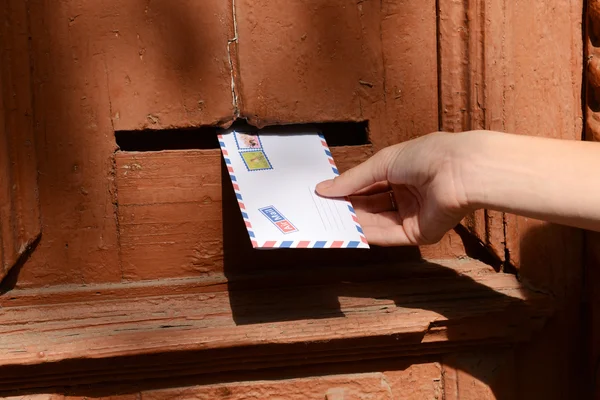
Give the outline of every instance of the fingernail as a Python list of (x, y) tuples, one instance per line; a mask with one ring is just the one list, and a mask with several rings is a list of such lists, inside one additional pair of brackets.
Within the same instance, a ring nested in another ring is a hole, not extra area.
[(316, 187), (317, 190), (327, 189), (331, 187), (333, 184), (333, 180), (327, 180), (318, 184)]

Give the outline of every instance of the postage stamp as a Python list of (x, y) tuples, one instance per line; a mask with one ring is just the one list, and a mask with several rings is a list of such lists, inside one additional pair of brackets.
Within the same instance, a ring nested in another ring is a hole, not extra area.
[(273, 168), (266, 155), (263, 151), (259, 150), (257, 151), (245, 151), (239, 153), (248, 171), (269, 170), (273, 169)]
[(296, 232), (299, 230), (287, 219), (273, 206), (269, 206), (258, 209), (259, 211), (269, 219), (282, 233), (286, 234)]
[(234, 138), (237, 146), (239, 150), (262, 149), (262, 144), (259, 135), (255, 135), (244, 133), (234, 132)]

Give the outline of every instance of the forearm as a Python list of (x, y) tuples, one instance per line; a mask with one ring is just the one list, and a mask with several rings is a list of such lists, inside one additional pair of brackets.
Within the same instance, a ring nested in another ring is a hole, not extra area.
[(466, 199), (470, 207), (492, 209), (587, 229), (600, 231), (600, 143), (595, 143), (547, 139), (490, 132), (469, 132), (463, 134), (465, 145), (457, 152), (463, 161), (460, 170), (460, 179), (464, 187)]

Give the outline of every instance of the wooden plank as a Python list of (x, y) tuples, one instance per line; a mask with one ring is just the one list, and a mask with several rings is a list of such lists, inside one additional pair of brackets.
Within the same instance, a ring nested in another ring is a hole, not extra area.
[[(440, 125), (440, 130), (450, 132), (486, 129), (503, 130), (504, 106), (504, 80), (506, 60), (502, 46), (504, 34), (504, 11), (501, 0), (486, 1), (476, 0), (460, 0), (439, 2), (439, 33)], [(488, 248), (497, 259), (504, 261), (504, 213), (487, 210), (478, 210), (464, 219), (463, 224), (472, 233)]]
[(403, 370), (385, 371), (385, 379), (381, 382), (390, 387), (394, 399), (418, 400), (419, 399), (444, 399), (444, 389), (442, 385), (442, 372), (441, 365), (436, 362), (419, 363), (415, 362)]
[[(315, 376), (280, 379), (260, 379), (208, 384), (197, 384), (159, 389), (137, 389), (134, 393), (116, 396), (94, 395), (95, 400), (124, 400), (190, 398), (211, 400), (224, 397), (234, 400), (257, 398), (264, 399), (316, 399), (320, 400), (369, 399), (397, 399), (416, 400), (441, 398), (441, 370), (437, 363), (427, 363), (417, 363), (408, 366), (400, 365), (404, 369), (354, 373), (340, 373), (321, 376)], [(75, 395), (36, 394), (32, 395), (3, 397), (9, 400), (85, 400), (88, 396)], [(391, 365), (379, 365), (383, 368)]]
[(41, 227), (37, 180), (37, 162), (35, 152), (33, 131), (30, 64), (28, 48), (29, 28), (26, 5), (23, 1), (1, 0), (0, 5), (0, 180), (0, 254), (0, 280), (5, 277), (9, 270), (34, 244), (39, 238)]
[[(584, 293), (586, 298), (584, 303), (588, 305), (585, 310), (589, 315), (584, 315), (585, 323), (584, 329), (588, 330), (587, 339), (585, 344), (589, 349), (587, 360), (584, 360), (589, 372), (586, 377), (592, 383), (590, 389), (594, 398), (600, 398), (600, 337), (600, 233), (585, 232), (585, 278)], [(600, 1), (594, 0), (588, 2), (586, 11), (585, 54), (586, 79), (584, 88), (585, 92), (585, 140), (600, 142), (600, 80)]]
[(72, 283), (115, 282), (121, 279), (115, 209), (113, 155), (116, 146), (110, 116), (110, 100), (107, 88), (107, 76), (103, 40), (108, 35), (114, 35), (103, 17), (117, 11), (106, 3), (86, 2), (75, 0), (63, 1), (59, 8), (54, 1), (34, 0), (26, 2), (31, 23), (30, 51), (33, 62), (32, 79), (35, 142), (38, 162), (39, 195), (44, 232), (38, 246), (20, 272), (17, 286), (30, 287)]
[[(557, 138), (568, 140), (582, 140), (582, 106), (581, 101), (582, 75), (582, 27), (583, 1), (554, 0), (550, 3), (528, 2), (505, 2), (507, 57), (512, 69), (508, 71), (506, 98), (508, 104), (505, 124), (507, 131), (519, 134)], [(517, 347), (516, 356), (517, 393), (522, 398), (562, 399), (567, 398), (586, 398), (582, 354), (588, 351), (582, 346), (583, 322), (581, 309), (583, 274), (583, 236), (581, 231), (506, 214), (506, 241), (508, 262), (516, 267), (522, 280), (537, 289), (553, 293), (556, 299), (558, 311), (545, 330), (528, 345)]]
[(112, 0), (104, 2), (97, 12), (97, 18), (103, 18), (102, 24), (109, 29), (102, 37), (102, 44), (106, 51), (108, 87), (111, 97), (111, 117), (116, 130), (159, 129), (220, 124), (234, 120), (237, 107), (232, 96), (232, 71), (230, 63), (229, 40), (234, 38), (232, 1), (208, 0), (201, 1), (187, 0), (172, 2), (133, 0), (124, 2)]
[(401, 1), (386, 1), (382, 3), (381, 35), (385, 83), (386, 112), (388, 121), (387, 128), (376, 141), (381, 146), (390, 145), (430, 133), (438, 131), (438, 71), (436, 27), (436, 0), (420, 1), (419, 0)]
[(221, 157), (219, 149), (202, 151), (180, 151), (149, 153), (117, 153), (116, 157), (119, 223), (123, 272), (124, 280), (134, 280), (193, 276), (222, 270), (223, 255), (222, 240), (222, 218)]
[(449, 354), (442, 357), (442, 367), (444, 400), (481, 400), (512, 399), (519, 398), (516, 389), (514, 375), (514, 351), (510, 349), (501, 349)]
[(435, 380), (440, 380), (440, 368), (434, 363), (412, 365), (403, 370), (354, 374), (343, 374), (319, 377), (288, 379), (271, 381), (239, 382), (226, 384), (199, 386), (184, 388), (156, 390), (142, 392), (143, 398), (159, 400), (177, 397), (191, 397), (201, 399), (212, 399), (224, 396), (233, 399), (265, 398), (298, 399), (312, 399), (339, 400), (360, 398), (393, 399), (401, 398), (407, 400), (433, 398), (442, 391), (436, 387)]
[(240, 382), (221, 385), (211, 385), (186, 388), (168, 389), (144, 392), (143, 397), (150, 400), (163, 400), (177, 398), (213, 399), (224, 397), (231, 399), (243, 399), (260, 398), (264, 399), (275, 398), (290, 400), (311, 399), (340, 400), (352, 398), (374, 398), (384, 400), (391, 400), (395, 398), (394, 393), (389, 386), (385, 384), (387, 376), (381, 373), (328, 376), (313, 378), (290, 379), (279, 381)]
[[(222, 188), (221, 154), (219, 150), (180, 151), (137, 153), (118, 152), (116, 156), (118, 207), (123, 275), (126, 280), (189, 277), (223, 272), (224, 257), (223, 252), (224, 241), (231, 237), (230, 231), (246, 245), (250, 242), (241, 223), (237, 202), (231, 202), (230, 184), (226, 175), (225, 188)], [(332, 152), (342, 171), (372, 155), (371, 146), (333, 148)], [(237, 253), (247, 246), (231, 245), (231, 251)], [(228, 196), (228, 200), (223, 204), (223, 196)], [(278, 261), (271, 256), (271, 264)], [(223, 223), (227, 224), (224, 232)]]
[[(377, 116), (369, 122), (377, 129), (373, 132), (372, 141), (377, 149), (428, 134), (439, 130), (438, 66), (436, 0), (422, 0), (399, 1), (385, 1), (381, 3), (381, 33), (380, 37), (383, 62), (385, 110), (385, 114)], [(466, 255), (465, 246), (460, 236), (452, 231), (443, 237), (441, 241), (433, 245), (420, 247), (421, 255), (427, 259), (458, 257)], [(378, 125), (379, 118), (384, 121)]]
[(374, 2), (355, 2), (347, 0), (334, 0), (326, 3), (316, 0), (259, 1), (239, 0), (235, 2), (238, 42), (241, 114), (253, 124), (259, 126), (275, 124), (338, 121), (359, 121), (368, 120), (375, 116), (376, 103), (383, 103), (383, 71), (381, 59), (381, 50), (379, 4)]
[[(257, 271), (252, 268), (247, 269), (237, 278), (246, 279), (260, 277), (246, 288), (258, 290), (287, 287), (303, 287), (318, 284), (335, 284), (341, 280), (367, 282), (386, 280), (422, 279), (447, 277), (487, 275), (493, 273), (491, 269), (464, 259), (441, 260), (439, 265), (435, 262), (421, 263), (408, 262), (401, 268), (384, 264), (372, 264), (366, 269), (364, 265), (353, 267), (343, 264), (338, 266), (329, 265), (325, 268), (319, 265), (305, 265), (303, 269), (296, 268), (288, 270), (280, 267), (277, 271)], [(16, 307), (33, 306), (40, 303), (48, 305), (77, 302), (90, 296), (100, 296), (105, 300), (119, 300), (128, 296), (132, 298), (156, 296), (165, 296), (177, 294), (222, 292), (227, 289), (227, 277), (222, 274), (216, 274), (210, 277), (202, 276), (195, 278), (165, 279), (150, 281), (138, 281), (125, 284), (99, 284), (92, 287), (70, 285), (28, 289), (19, 289), (11, 291), (9, 296), (0, 296), (0, 307)]]
[[(580, 140), (582, 127), (581, 104), (581, 20), (583, 1), (556, 0), (549, 4), (503, 1), (458, 0), (439, 2), (440, 65), (442, 129), (454, 131), (485, 128), (523, 134)], [(554, 293), (562, 304), (561, 316), (556, 318), (545, 335), (519, 350), (517, 362), (518, 394), (524, 398), (535, 397), (553, 398), (578, 397), (577, 390), (583, 387), (579, 380), (578, 341), (568, 326), (580, 326), (578, 302), (581, 294), (581, 263), (582, 245), (581, 232), (507, 214), (480, 211), (463, 222), (508, 267), (516, 267), (521, 278), (539, 289)], [(547, 348), (561, 349), (551, 359)], [(537, 371), (534, 378), (529, 373), (534, 367)]]
[[(59, 8), (49, 1), (35, 0), (28, 3), (32, 25), (33, 86), (35, 95), (37, 152), (40, 156), (40, 199), (45, 222), (44, 237), (19, 277), (18, 286), (26, 287), (87, 282), (113, 282), (130, 277), (121, 267), (119, 239), (117, 233), (117, 197), (113, 159), (116, 148), (113, 129), (138, 129), (148, 125), (155, 128), (215, 123), (233, 116), (227, 48), (227, 40), (232, 32), (231, 4), (222, 2), (194, 2), (166, 7), (160, 2), (149, 4), (144, 1), (89, 3), (74, 0), (65, 2)], [(22, 50), (28, 48), (26, 40)]]
[[(25, 305), (19, 296), (28, 297), (27, 290), (13, 292), (14, 304), (0, 308), (2, 346), (0, 350), (0, 385), (29, 385), (27, 376), (35, 376), (38, 386), (60, 378), (60, 374), (70, 373), (70, 379), (88, 382), (103, 378), (105, 361), (114, 366), (115, 357), (122, 360), (119, 376), (129, 380), (140, 374), (145, 377), (180, 373), (191, 368), (198, 372), (212, 372), (247, 368), (327, 362), (441, 352), (452, 348), (493, 343), (509, 343), (528, 339), (542, 324), (551, 311), (548, 296), (526, 290), (512, 275), (495, 273), (491, 268), (475, 261), (467, 260), (460, 262), (408, 265), (405, 279), (364, 282), (359, 279), (351, 281), (339, 276), (337, 282), (296, 288), (274, 287), (270, 289), (215, 291), (206, 290), (207, 286), (191, 284), (174, 291), (157, 292), (150, 286), (138, 290), (134, 298), (128, 284), (86, 288), (75, 297), (64, 296), (57, 303)], [(410, 277), (421, 267), (429, 268), (430, 276)], [(178, 363), (159, 361), (161, 357), (183, 357)], [(25, 373), (24, 367), (44, 369), (33, 375)], [(78, 364), (77, 371), (68, 371), (69, 361)], [(60, 361), (63, 368), (54, 372), (50, 366)], [(439, 275), (440, 268), (448, 272), (449, 276)]]
[(584, 344), (587, 356), (581, 362), (585, 365), (587, 373), (585, 376), (586, 381), (590, 383), (590, 390), (595, 398), (600, 398), (600, 288), (600, 244), (600, 233), (596, 232), (586, 232), (585, 243), (586, 248), (585, 259), (586, 274), (585, 295), (584, 303), (586, 306), (583, 310), (584, 325), (583, 326), (586, 331)]
[[(454, 131), (483, 128), (525, 134), (579, 140), (581, 136), (581, 28), (582, 1), (554, 1), (552, 6), (526, 2), (458, 0), (440, 3), (440, 54), (442, 129)], [(521, 385), (518, 394), (524, 398), (531, 397), (558, 398), (573, 396), (582, 385), (578, 384), (577, 361), (578, 346), (567, 326), (580, 325), (577, 302), (581, 292), (581, 232), (501, 213), (478, 212), (463, 223), (508, 266), (517, 267), (521, 277), (540, 289), (557, 294), (565, 310), (543, 338), (520, 351), (517, 366)], [(560, 348), (559, 362), (544, 362), (533, 380), (527, 373), (545, 357), (549, 357), (546, 348)]]

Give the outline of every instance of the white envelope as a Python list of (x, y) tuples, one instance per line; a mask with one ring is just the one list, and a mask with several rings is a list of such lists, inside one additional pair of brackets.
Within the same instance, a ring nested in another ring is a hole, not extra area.
[(286, 134), (245, 132), (231, 130), (218, 136), (222, 152), (253, 248), (370, 248), (351, 204), (347, 199), (327, 199), (316, 194), (315, 187), (321, 181), (333, 178), (339, 174), (324, 137), (317, 132)]

